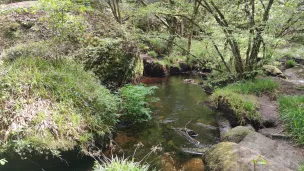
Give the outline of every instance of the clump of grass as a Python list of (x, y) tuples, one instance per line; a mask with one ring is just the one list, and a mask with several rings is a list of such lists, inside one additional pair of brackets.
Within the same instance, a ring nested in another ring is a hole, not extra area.
[(106, 161), (102, 164), (98, 164), (100, 163), (96, 162), (94, 167), (94, 171), (148, 171), (149, 167), (149, 165), (140, 164), (139, 162), (130, 161), (127, 159), (120, 158), (118, 157), (113, 157), (110, 159), (106, 159)]
[(279, 83), (276, 82), (271, 79), (267, 78), (261, 78), (263, 79), (258, 79), (247, 81), (243, 81), (232, 84), (227, 86), (227, 89), (231, 89), (231, 90), (239, 93), (250, 94), (260, 95), (264, 93), (266, 93), (273, 94), (278, 87), (279, 87)]
[(295, 67), (297, 63), (293, 60), (287, 60), (286, 63), (286, 68), (291, 68)]
[(212, 102), (217, 106), (220, 98), (222, 99), (221, 103), (225, 103), (227, 105), (231, 108), (238, 119), (239, 122), (242, 123), (244, 122), (243, 119), (244, 114), (247, 117), (251, 120), (258, 120), (260, 119), (260, 115), (257, 110), (259, 106), (257, 100), (254, 96), (250, 95), (246, 95), (240, 94), (236, 92), (232, 89), (228, 87), (227, 87), (223, 89), (216, 89), (212, 96), (211, 97)]
[(148, 53), (147, 54), (152, 56), (153, 58), (157, 58), (158, 54), (154, 51), (148, 51)]
[(285, 97), (280, 97), (279, 101), (279, 105), (280, 115), (289, 132), (295, 139), (299, 144), (303, 145), (304, 143), (304, 96), (283, 96)]
[(116, 121), (116, 113), (118, 113), (118, 101), (116, 96), (111, 94), (109, 90), (100, 85), (98, 81), (91, 73), (85, 72), (82, 66), (69, 59), (52, 60), (48, 60), (41, 58), (26, 57), (24, 58), (18, 58), (14, 61), (1, 64), (0, 91), (0, 151), (4, 152), (10, 149), (22, 155), (33, 152), (46, 153), (51, 151), (72, 149), (77, 145), (84, 147), (86, 143), (90, 142), (95, 135), (102, 136), (110, 131), (110, 127), (114, 125)]

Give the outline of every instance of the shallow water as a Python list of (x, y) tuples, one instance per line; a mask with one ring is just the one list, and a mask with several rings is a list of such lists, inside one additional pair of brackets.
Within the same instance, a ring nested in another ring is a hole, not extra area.
[[(173, 76), (175, 77), (157, 79), (159, 78), (145, 79), (143, 82), (157, 86), (156, 95), (160, 100), (152, 105), (153, 107), (152, 122), (136, 125), (131, 128), (120, 128), (117, 132), (114, 139), (116, 146), (115, 154), (126, 157), (134, 157), (136, 161), (141, 161), (149, 163), (153, 167), (159, 169), (163, 167), (160, 161), (167, 162), (169, 156), (175, 159), (174, 164), (178, 169), (182, 163), (195, 156), (185, 154), (181, 152), (180, 148), (189, 148), (196, 147), (185, 138), (175, 132), (172, 128), (187, 128), (195, 131), (198, 135), (195, 139), (206, 145), (213, 144), (218, 141), (219, 134), (217, 129), (211, 129), (203, 125), (216, 126), (215, 118), (215, 114), (209, 109), (200, 104), (207, 96), (201, 87), (196, 85), (182, 83), (184, 79), (189, 78), (189, 76)], [(38, 171), (42, 170), (47, 171), (90, 171), (93, 165), (94, 160), (88, 157), (82, 157), (76, 152), (69, 152), (61, 154), (64, 160), (50, 158), (47, 160), (43, 159), (21, 160), (17, 158), (12, 159), (6, 158), (10, 161), (3, 167), (0, 166), (0, 171)], [(152, 153), (152, 148), (158, 146), (157, 152)], [(196, 79), (200, 81), (200, 77), (190, 77)]]
[[(186, 127), (195, 131), (198, 135), (195, 139), (201, 142), (202, 145), (207, 145), (214, 144), (218, 141), (219, 133), (217, 129), (211, 129), (205, 126), (209, 124), (211, 128), (216, 126), (215, 116), (214, 112), (201, 104), (199, 104), (208, 97), (200, 86), (196, 85), (182, 83), (184, 79), (189, 78), (189, 76), (175, 76), (168, 79), (163, 79), (158, 80), (154, 78), (152, 80), (157, 83), (149, 85), (156, 85), (158, 88), (155, 95), (159, 98), (159, 101), (153, 104), (154, 108), (153, 117), (153, 123), (138, 125), (130, 130), (123, 129), (117, 132), (120, 134), (116, 137), (117, 143), (124, 151), (124, 156), (131, 156), (135, 150), (134, 144), (141, 143), (145, 146), (140, 148), (136, 152), (135, 157), (138, 160), (142, 160), (146, 154), (150, 152), (153, 147), (157, 145), (163, 149), (154, 155), (154, 153), (149, 156), (146, 161), (156, 168), (160, 168), (160, 161), (163, 157), (164, 153), (174, 154), (177, 166), (193, 156), (189, 155), (186, 155), (179, 150), (182, 148), (191, 148), (196, 147), (186, 139), (175, 132), (172, 128), (184, 128)], [(192, 78), (200, 81), (200, 77), (190, 77)], [(151, 80), (143, 80), (146, 82), (151, 82)]]

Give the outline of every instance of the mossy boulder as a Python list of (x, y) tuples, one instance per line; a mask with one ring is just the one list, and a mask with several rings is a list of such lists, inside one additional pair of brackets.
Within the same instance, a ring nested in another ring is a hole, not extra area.
[(270, 65), (265, 65), (264, 64), (263, 69), (268, 75), (281, 77), (282, 78), (286, 78), (286, 77), (281, 70), (274, 66)]
[[(248, 148), (244, 147), (232, 142), (223, 142), (218, 144), (209, 150), (204, 157), (206, 162), (206, 166), (207, 170), (214, 171), (267, 171), (271, 170), (280, 171), (292, 171), (279, 163), (275, 162), (259, 153)], [(254, 160), (262, 160), (266, 160), (267, 164), (257, 164), (254, 167)]]
[(139, 56), (139, 50), (136, 42), (129, 40), (117, 39), (105, 38), (107, 39), (94, 38), (93, 43), (88, 46), (79, 56), (79, 58), (84, 65), (86, 70), (92, 70), (101, 81), (101, 82), (109, 88), (116, 88), (122, 86), (122, 85), (132, 81), (136, 77), (141, 76), (143, 72), (143, 65), (142, 61)]
[(244, 126), (238, 126), (232, 129), (227, 133), (223, 136), (222, 140), (225, 141), (233, 142), (238, 143), (244, 139), (247, 134), (253, 131), (254, 131), (253, 128), (248, 127)]

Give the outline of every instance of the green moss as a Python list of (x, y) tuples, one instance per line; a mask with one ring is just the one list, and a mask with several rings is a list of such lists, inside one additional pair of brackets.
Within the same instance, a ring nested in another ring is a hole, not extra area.
[(78, 57), (84, 64), (86, 70), (89, 70), (94, 72), (104, 85), (112, 89), (119, 87), (126, 83), (130, 82), (135, 76), (137, 71), (143, 70), (142, 62), (139, 57), (139, 50), (136, 43), (128, 40), (114, 39), (107, 38), (109, 39), (97, 39), (94, 44), (89, 45)]
[(234, 151), (234, 146), (236, 145), (235, 143), (227, 142), (222, 142), (211, 148), (205, 157), (207, 165), (207, 167), (214, 171), (223, 170), (230, 170), (234, 168), (235, 168), (235, 165), (237, 165), (238, 157), (238, 156)]
[(223, 104), (228, 105), (230, 109), (232, 109), (234, 113), (238, 119), (240, 123), (243, 123), (243, 115), (247, 116), (250, 120), (260, 120), (260, 115), (258, 111), (256, 110), (259, 108), (259, 104), (255, 96), (236, 93), (233, 89), (227, 88), (223, 88), (225, 89), (216, 89), (212, 96), (211, 95), (211, 100), (214, 104), (217, 107), (219, 102)]
[[(66, 150), (74, 148), (78, 144), (83, 147), (96, 136), (102, 136), (110, 131), (110, 127), (114, 125), (116, 121), (116, 113), (118, 113), (118, 101), (117, 97), (111, 94), (109, 90), (101, 86), (92, 73), (85, 72), (81, 66), (69, 59), (52, 60), (48, 60), (41, 58), (26, 57), (24, 58), (18, 58), (10, 62), (8, 61), (3, 64), (0, 70), (0, 109), (0, 135), (2, 144), (0, 144), (1, 151), (6, 151), (10, 149), (22, 155), (26, 152), (30, 153), (36, 151), (41, 152), (45, 152), (57, 150)], [(16, 116), (20, 119), (15, 120)], [(76, 142), (80, 140), (80, 144)]]
[(247, 134), (251, 132), (254, 130), (251, 130), (247, 127), (242, 126), (238, 126), (232, 129), (227, 133), (224, 135), (223, 140), (224, 141), (226, 141), (238, 143), (243, 140), (243, 138), (247, 135), (249, 135)]

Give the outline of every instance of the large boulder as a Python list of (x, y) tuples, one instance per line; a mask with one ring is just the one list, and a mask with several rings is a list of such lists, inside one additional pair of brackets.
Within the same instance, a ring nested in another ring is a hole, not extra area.
[[(206, 166), (207, 169), (213, 171), (292, 171), (280, 163), (275, 162), (270, 159), (251, 149), (232, 142), (223, 142), (218, 144), (209, 150), (205, 156)], [(256, 159), (261, 159), (265, 160), (268, 164), (254, 164), (254, 160), (258, 160)]]
[(255, 130), (251, 127), (243, 126), (238, 126), (232, 129), (223, 136), (222, 140), (225, 141), (233, 142), (238, 143), (242, 141), (249, 133), (254, 131)]
[(169, 75), (169, 71), (167, 70), (167, 66), (163, 64), (159, 61), (152, 58), (146, 55), (143, 55), (141, 56), (144, 64), (144, 76), (149, 77), (165, 77)]
[(264, 71), (268, 74), (272, 76), (277, 76), (282, 78), (286, 78), (286, 77), (281, 70), (274, 66), (270, 65), (264, 65), (263, 68)]
[(286, 142), (273, 140), (268, 138), (261, 134), (254, 132), (250, 132), (239, 144), (240, 146), (248, 148), (268, 158), (277, 163), (279, 163), (285, 167), (290, 169), (293, 170), (297, 170), (299, 166), (300, 165), (304, 163), (304, 150), (299, 148), (294, 147)]
[(143, 63), (139, 55), (139, 49), (136, 42), (120, 39), (107, 39), (93, 38), (91, 45), (84, 49), (85, 50), (78, 55), (77, 56), (84, 65), (84, 68), (91, 71), (101, 80), (102, 84), (107, 86), (109, 88), (114, 89), (134, 80), (137, 77), (141, 77), (143, 72)]

